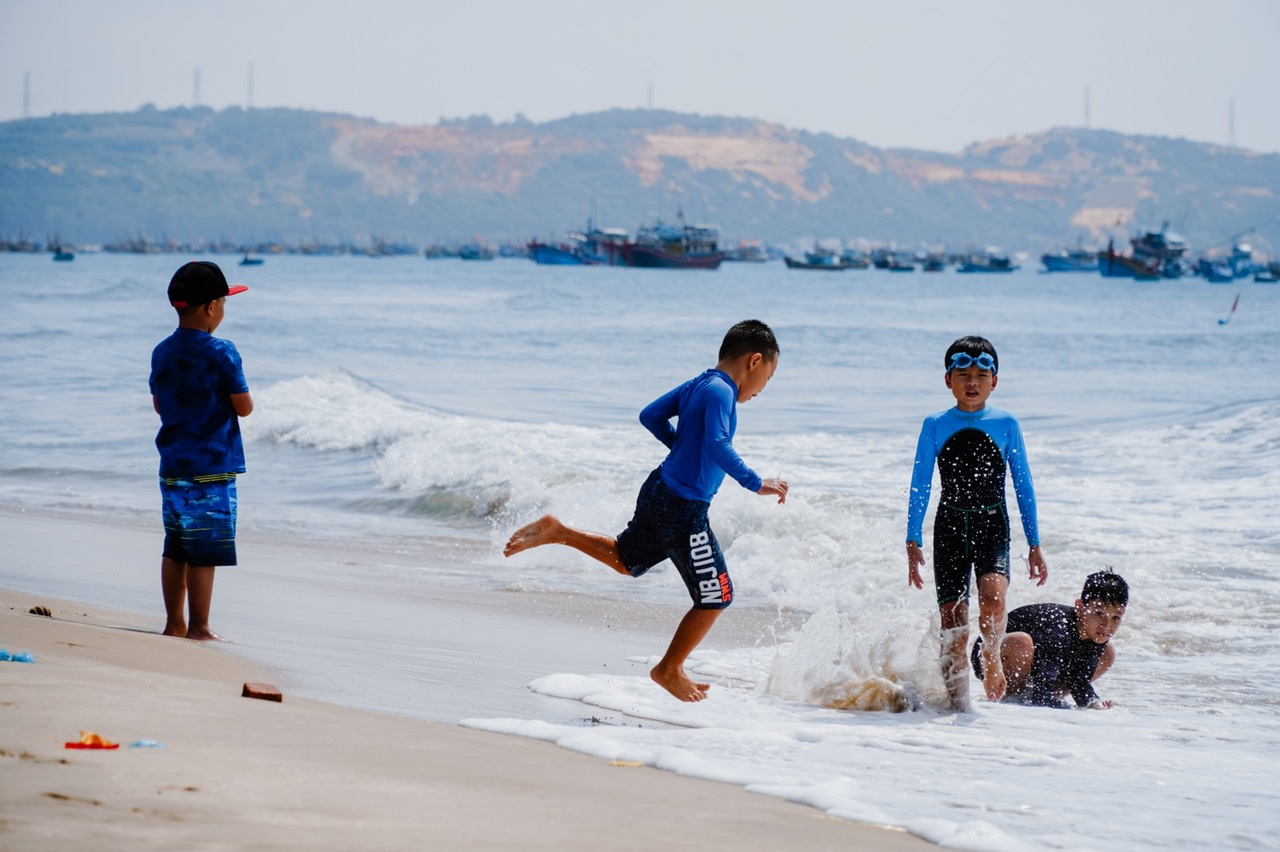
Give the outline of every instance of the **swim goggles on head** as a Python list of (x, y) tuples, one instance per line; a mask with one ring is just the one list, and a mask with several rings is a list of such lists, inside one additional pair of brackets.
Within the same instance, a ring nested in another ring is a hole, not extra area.
[(989, 353), (985, 352), (975, 356), (965, 352), (956, 352), (951, 357), (948, 372), (952, 369), (959, 368), (963, 369), (975, 364), (979, 369), (990, 371), (994, 374), (996, 370), (994, 357)]

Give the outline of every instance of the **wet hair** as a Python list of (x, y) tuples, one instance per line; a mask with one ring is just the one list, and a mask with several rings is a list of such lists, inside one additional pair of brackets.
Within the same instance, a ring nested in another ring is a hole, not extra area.
[(959, 338), (948, 347), (944, 356), (944, 368), (949, 372), (951, 368), (951, 360), (953, 355), (962, 352), (975, 357), (985, 353), (990, 354), (996, 367), (993, 373), (998, 373), (999, 363), (999, 358), (995, 348), (991, 342), (984, 337), (971, 335)]
[(768, 361), (776, 360), (780, 352), (774, 333), (766, 323), (752, 319), (742, 321), (731, 327), (724, 337), (719, 353), (719, 361), (732, 360), (747, 354), (760, 353)]
[(1129, 594), (1128, 583), (1109, 566), (1105, 570), (1093, 573), (1086, 578), (1081, 595), (1081, 602), (1088, 603), (1096, 601), (1105, 604), (1127, 606)]

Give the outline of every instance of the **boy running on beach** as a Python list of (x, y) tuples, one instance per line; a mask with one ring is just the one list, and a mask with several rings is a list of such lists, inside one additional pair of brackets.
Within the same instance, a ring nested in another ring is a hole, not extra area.
[[(922, 549), (922, 526), (929, 501), (935, 461), (939, 469), (942, 492), (935, 518), (933, 550), (936, 593), (942, 627), (942, 671), (952, 709), (969, 710), (966, 651), (968, 636), (970, 572), (977, 576), (979, 600), (979, 628), (988, 649), (1000, 649), (1006, 622), (1005, 595), (1009, 580), (1009, 520), (1005, 500), (1006, 470), (1010, 470), (1029, 551), (1029, 576), (1043, 586), (1049, 570), (1040, 550), (1034, 489), (1020, 426), (1013, 414), (985, 405), (998, 384), (998, 354), (986, 338), (971, 336), (957, 339), (946, 351), (944, 382), (957, 401), (955, 407), (926, 417), (919, 436), (909, 498), (907, 543), (909, 585), (923, 589), (920, 568), (925, 561)], [(1008, 689), (999, 653), (987, 649), (984, 653), (984, 689), (989, 700), (999, 701)]]
[[(1110, 640), (1119, 627), (1128, 604), (1129, 590), (1124, 579), (1109, 569), (1089, 575), (1074, 605), (1043, 603), (1019, 607), (1009, 613), (1006, 634), (1001, 645), (1000, 658), (1008, 686), (1004, 702), (1068, 709), (1062, 697), (1070, 693), (1078, 708), (1110, 709), (1113, 702), (1100, 699), (1091, 684), (1112, 668), (1116, 654)], [(983, 641), (980, 637), (975, 643), (971, 656), (976, 676), (981, 680), (983, 669)]]
[(774, 376), (780, 351), (772, 330), (760, 320), (747, 320), (734, 325), (723, 338), (717, 365), (651, 402), (640, 414), (641, 423), (671, 451), (640, 489), (633, 518), (617, 538), (571, 528), (550, 514), (515, 531), (504, 548), (505, 557), (546, 544), (565, 544), (601, 562), (621, 574), (637, 577), (668, 557), (676, 565), (693, 600), (693, 607), (683, 618), (662, 660), (651, 671), (651, 678), (678, 699), (689, 702), (705, 699), (710, 684), (691, 681), (683, 669), (686, 659), (708, 633), (722, 610), (732, 602), (732, 587), (724, 558), (708, 520), (710, 502), (727, 474), (748, 490), (785, 502), (789, 486), (781, 479), (763, 479), (737, 455), (732, 443), (737, 423), (736, 406), (757, 396)]
[(219, 638), (209, 628), (209, 615), (216, 565), (236, 565), (235, 534), (237, 507), (236, 476), (246, 470), (238, 418), (250, 415), (253, 405), (238, 352), (232, 342), (211, 336), (224, 318), (226, 297), (247, 290), (243, 285), (229, 286), (220, 268), (210, 261), (192, 261), (182, 266), (172, 277), (167, 295), (178, 316), (178, 329), (153, 349), (150, 385), (154, 408), (162, 420), (155, 442), (160, 454), (160, 485), (165, 536), (162, 563), (162, 590), (167, 616), (164, 635), (202, 640)]

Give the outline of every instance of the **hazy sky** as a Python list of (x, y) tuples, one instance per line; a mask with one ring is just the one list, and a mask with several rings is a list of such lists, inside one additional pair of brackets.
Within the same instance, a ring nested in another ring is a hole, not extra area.
[(252, 65), (252, 104), (344, 112), (397, 124), (432, 124), (442, 118), (486, 114), (501, 122), (522, 114), (536, 122), (610, 108), (647, 106), (705, 114), (750, 117), (886, 146), (956, 151), (973, 142), (1087, 123), (1092, 127), (1228, 143), (1234, 98), (1234, 138), (1238, 146), (1280, 153), (1280, 3), (1276, 0), (759, 0), (644, 0), (626, 3), (570, 0), (162, 0), (0, 0), (0, 121), (24, 116), (24, 80), (29, 73), (28, 113), (131, 111), (148, 102), (163, 109), (195, 102), (197, 68), (199, 103), (217, 108), (248, 103)]

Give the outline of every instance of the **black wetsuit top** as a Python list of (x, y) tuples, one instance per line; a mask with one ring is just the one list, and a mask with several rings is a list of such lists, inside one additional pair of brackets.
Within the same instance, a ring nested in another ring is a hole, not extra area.
[[(1006, 633), (1023, 632), (1031, 636), (1035, 649), (1034, 659), (1025, 690), (1017, 695), (1007, 696), (1006, 701), (1066, 709), (1068, 705), (1057, 696), (1065, 690), (1070, 692), (1077, 706), (1086, 707), (1099, 699), (1090, 682), (1107, 646), (1080, 637), (1075, 606), (1050, 603), (1024, 605), (1009, 612)], [(975, 673), (981, 678), (981, 638), (975, 642), (972, 657)]]

